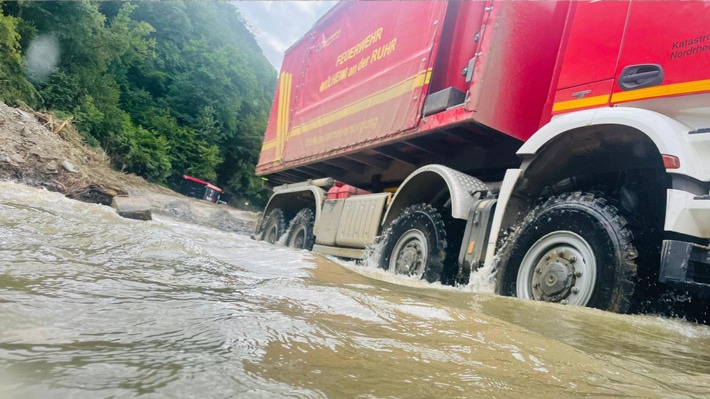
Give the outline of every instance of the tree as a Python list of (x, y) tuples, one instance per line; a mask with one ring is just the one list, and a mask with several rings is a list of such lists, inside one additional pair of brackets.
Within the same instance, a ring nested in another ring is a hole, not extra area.
[[(257, 161), (276, 82), (276, 72), (266, 60), (238, 12), (231, 4), (218, 2), (144, 2), (132, 14), (135, 19), (149, 23), (156, 30), (151, 36), (155, 41), (156, 58), (147, 59), (128, 73), (130, 89), (123, 102), (126, 109), (136, 109), (139, 102), (144, 111), (136, 110), (135, 120), (145, 127), (162, 131), (180, 144), (173, 151), (173, 174), (169, 180), (175, 185), (183, 173), (200, 173), (202, 178), (209, 180), (215, 175), (218, 184), (257, 203), (265, 201), (266, 196), (261, 187), (261, 180), (254, 176), (254, 166)], [(152, 120), (146, 113), (155, 114), (155, 108), (165, 109), (168, 113)], [(176, 131), (167, 125), (176, 125), (186, 130)], [(106, 9), (117, 7), (108, 3)]]
[[(26, 79), (23, 74), (22, 61), (20, 42), (21, 37), (17, 30), (18, 22), (17, 18), (0, 13), (0, 99), (5, 102), (15, 105), (20, 101), (24, 101), (30, 105), (36, 105), (36, 92), (30, 83)], [(0, 0), (0, 12), (3, 11), (3, 4)]]

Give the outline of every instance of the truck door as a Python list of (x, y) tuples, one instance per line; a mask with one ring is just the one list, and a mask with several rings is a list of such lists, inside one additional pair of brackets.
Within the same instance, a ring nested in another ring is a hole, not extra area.
[[(672, 103), (663, 99), (672, 96), (696, 94), (710, 91), (710, 2), (696, 1), (634, 1), (631, 4), (616, 75), (612, 98), (612, 103), (622, 103), (654, 99), (653, 104), (657, 107), (667, 107)], [(671, 102), (684, 107), (679, 101)]]
[(553, 107), (553, 113), (569, 112), (591, 107), (607, 105), (614, 85), (614, 78), (627, 15), (630, 1), (588, 1), (573, 3), (566, 40), (562, 45), (564, 54)]

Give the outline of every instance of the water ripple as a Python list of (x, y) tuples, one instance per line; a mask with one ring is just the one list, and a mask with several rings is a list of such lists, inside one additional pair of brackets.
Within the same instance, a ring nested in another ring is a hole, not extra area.
[(564, 308), (491, 296), (394, 277), (383, 272), (347, 263), (346, 267), (308, 253), (252, 241), (243, 235), (183, 224), (159, 216), (149, 223), (122, 219), (109, 208), (70, 201), (57, 194), (0, 181), (0, 398), (83, 398), (116, 397), (363, 398), (479, 397), (566, 398), (575, 396), (624, 397), (705, 397), (710, 383), (710, 329), (676, 320), (613, 315), (586, 309)]

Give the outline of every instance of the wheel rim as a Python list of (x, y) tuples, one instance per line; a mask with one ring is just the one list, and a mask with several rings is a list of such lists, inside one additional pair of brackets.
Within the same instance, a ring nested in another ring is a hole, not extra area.
[(559, 231), (545, 235), (532, 245), (521, 262), (517, 277), (517, 297), (559, 303), (584, 306), (588, 304), (594, 291), (597, 269), (596, 259), (592, 249), (587, 241), (577, 234), (569, 231)]
[(399, 274), (411, 276), (421, 277), (423, 273), (428, 260), (428, 245), (424, 233), (419, 230), (412, 229), (405, 232), (399, 239), (395, 245), (390, 258), (389, 267), (389, 271)]
[(299, 226), (292, 234), (292, 238), (290, 242), (290, 246), (292, 247), (299, 248), (304, 248), (304, 244), (306, 239), (306, 234), (305, 229), (303, 226)]

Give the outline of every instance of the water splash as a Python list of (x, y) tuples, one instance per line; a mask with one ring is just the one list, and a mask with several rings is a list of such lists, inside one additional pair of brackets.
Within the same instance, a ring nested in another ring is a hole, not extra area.
[(494, 293), (496, 284), (496, 276), (499, 260), (497, 257), (490, 265), (484, 266), (476, 270), (471, 273), (467, 287), (467, 289), (473, 292), (484, 293)]

